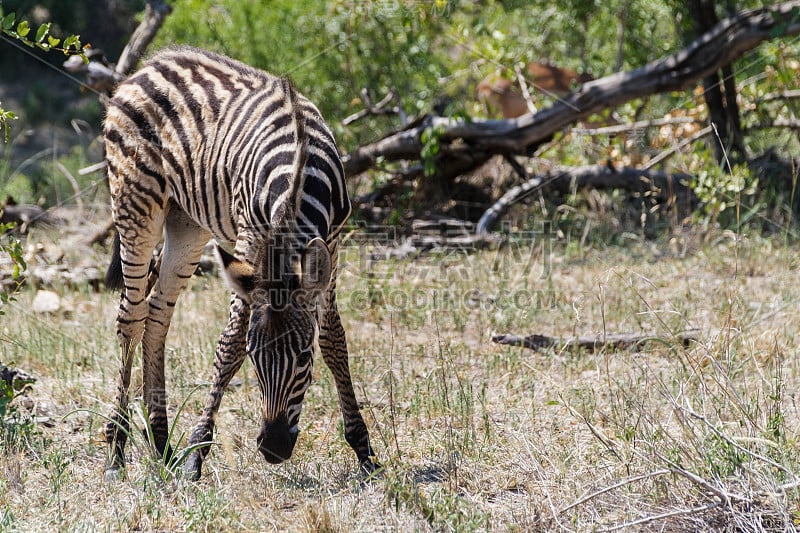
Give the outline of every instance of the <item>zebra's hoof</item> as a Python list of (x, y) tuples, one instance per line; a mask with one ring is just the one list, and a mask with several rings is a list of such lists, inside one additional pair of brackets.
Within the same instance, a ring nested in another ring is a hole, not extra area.
[(197, 481), (201, 478), (202, 462), (199, 452), (193, 452), (188, 457), (184, 465), (184, 471), (185, 477), (191, 481)]
[(120, 481), (124, 479), (124, 470), (117, 466), (110, 466), (106, 468), (104, 475), (105, 481), (110, 484)]
[(360, 469), (366, 480), (373, 480), (379, 478), (383, 476), (384, 468), (378, 462), (371, 459), (366, 459), (360, 463)]

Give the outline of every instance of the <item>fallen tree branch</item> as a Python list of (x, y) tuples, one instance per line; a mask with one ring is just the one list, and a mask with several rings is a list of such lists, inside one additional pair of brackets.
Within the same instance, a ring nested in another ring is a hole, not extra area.
[(30, 374), (18, 368), (9, 367), (0, 362), (0, 380), (4, 381), (15, 390), (21, 390), (26, 386), (35, 382), (37, 379)]
[(97, 92), (103, 105), (105, 97), (110, 96), (117, 84), (124, 79), (134, 70), (166, 18), (172, 12), (172, 7), (164, 0), (148, 0), (142, 22), (137, 27), (122, 52), (116, 65), (109, 63), (102, 51), (98, 49), (92, 49), (86, 53), (90, 63), (86, 64), (77, 56), (71, 57), (63, 63), (65, 69), (73, 73), (84, 73), (86, 77), (86, 85)]
[(500, 218), (514, 204), (537, 190), (546, 186), (548, 190), (567, 194), (573, 187), (579, 189), (589, 186), (598, 189), (625, 189), (643, 193), (652, 192), (668, 197), (673, 195), (691, 198), (694, 194), (686, 184), (691, 176), (679, 173), (671, 174), (659, 171), (639, 169), (628, 167), (619, 169), (605, 165), (592, 165), (588, 166), (559, 169), (552, 174), (534, 177), (510, 190), (485, 211), (477, 224), (476, 233), (480, 235), (490, 232)]
[(123, 50), (116, 65), (115, 72), (122, 77), (126, 76), (135, 69), (137, 64), (151, 42), (162, 25), (165, 19), (172, 12), (172, 7), (164, 0), (148, 0), (143, 19), (132, 35), (128, 43)]
[(692, 117), (674, 117), (668, 118), (636, 121), (636, 122), (596, 128), (573, 128), (571, 133), (592, 136), (613, 135), (621, 133), (626, 133), (656, 127), (671, 125), (689, 124), (702, 122), (703, 121)]
[[(536, 334), (525, 336), (509, 334), (499, 334), (492, 337), (492, 342), (504, 345), (519, 346), (535, 350), (540, 350), (553, 347), (564, 349), (584, 349), (588, 351), (594, 351), (600, 348), (610, 348), (618, 350), (629, 349), (636, 349), (648, 342), (655, 341), (663, 341), (664, 337), (653, 334), (612, 334), (593, 336), (582, 336), (570, 339), (566, 339)], [(685, 346), (698, 339), (699, 330), (688, 330), (673, 336)]]
[(379, 159), (386, 161), (419, 160), (422, 148), (421, 135), (428, 128), (440, 129), (439, 150), (436, 161), (437, 177), (441, 179), (452, 178), (477, 167), (496, 154), (527, 154), (564, 128), (601, 110), (615, 107), (633, 99), (686, 88), (733, 61), (766, 40), (800, 33), (800, 22), (793, 13), (800, 8), (800, 0), (794, 0), (743, 12), (721, 22), (686, 48), (674, 54), (631, 71), (617, 73), (582, 85), (580, 89), (538, 112), (507, 120), (466, 120), (429, 116), (379, 140), (356, 149), (342, 157), (346, 174), (352, 176), (374, 167)]

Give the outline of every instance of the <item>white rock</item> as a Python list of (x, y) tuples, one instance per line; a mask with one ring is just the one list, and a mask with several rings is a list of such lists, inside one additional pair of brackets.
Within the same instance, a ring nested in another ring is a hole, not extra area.
[(58, 311), (61, 305), (60, 296), (54, 292), (46, 290), (41, 290), (36, 293), (32, 305), (33, 311), (37, 313), (52, 313)]

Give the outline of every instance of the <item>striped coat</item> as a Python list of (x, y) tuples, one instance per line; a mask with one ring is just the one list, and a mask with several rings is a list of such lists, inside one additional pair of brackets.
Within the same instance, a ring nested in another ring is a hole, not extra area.
[[(247, 355), (253, 361), (261, 388), (261, 430), (257, 445), (269, 463), (288, 459), (296, 439), (302, 399), (311, 379), (313, 340), (317, 331), (320, 351), (335, 377), (345, 424), (345, 435), (365, 470), (375, 469), (367, 431), (357, 405), (349, 372), (347, 346), (336, 304), (335, 289), (339, 233), (351, 210), (336, 142), (316, 107), (296, 91), (287, 79), (275, 77), (230, 59), (198, 49), (175, 48), (157, 54), (119, 87), (110, 101), (104, 129), (113, 213), (118, 235), (106, 283), (122, 288), (117, 327), (122, 359), (115, 412), (105, 431), (110, 447), (108, 476), (115, 476), (123, 464), (130, 371), (134, 348), (142, 341), (144, 398), (159, 453), (169, 456), (164, 369), (164, 342), (177, 298), (195, 269), (203, 248), (210, 238), (233, 244), (233, 255), (219, 248), (224, 275), (232, 289), (229, 320), (216, 350), (212, 386), (202, 416), (192, 435), (191, 444), (210, 442), (224, 389)], [(190, 455), (186, 468), (196, 479), (208, 449), (204, 446)], [(152, 253), (164, 234), (164, 245), (158, 260), (151, 266)]]

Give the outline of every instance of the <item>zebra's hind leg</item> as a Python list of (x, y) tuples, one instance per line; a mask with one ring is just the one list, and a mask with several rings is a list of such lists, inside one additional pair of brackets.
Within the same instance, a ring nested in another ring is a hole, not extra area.
[(355, 452), (361, 469), (369, 474), (380, 468), (374, 459), (375, 455), (370, 444), (368, 431), (361, 414), (352, 383), (349, 367), (348, 352), (345, 333), (336, 304), (335, 293), (335, 287), (331, 287), (326, 295), (326, 304), (320, 325), (319, 344), (324, 361), (331, 371), (334, 377), (338, 393), (338, 398), (344, 421), (345, 439)]
[[(233, 294), (231, 298), (229, 322), (222, 333), (215, 352), (214, 372), (211, 389), (209, 394), (200, 420), (190, 437), (189, 446), (196, 446), (212, 442), (215, 420), (225, 389), (233, 376), (237, 373), (245, 359), (246, 353), (246, 337), (249, 320), (249, 307), (238, 295)], [(193, 480), (197, 481), (201, 477), (202, 464), (209, 451), (209, 446), (200, 446), (190, 454), (184, 467), (186, 475)]]
[(142, 342), (143, 398), (147, 409), (150, 427), (156, 450), (164, 459), (169, 460), (171, 455), (168, 440), (167, 397), (165, 377), (164, 350), (166, 338), (177, 299), (186, 284), (195, 271), (204, 247), (211, 237), (209, 232), (201, 228), (179, 207), (173, 204), (167, 216), (164, 247), (161, 254), (159, 272), (148, 298), (148, 314)]
[(121, 294), (116, 327), (121, 357), (115, 409), (105, 428), (105, 436), (109, 446), (109, 455), (106, 466), (106, 479), (110, 481), (118, 479), (120, 468), (124, 467), (124, 450), (130, 428), (128, 414), (129, 388), (132, 363), (135, 351), (142, 338), (148, 313), (146, 298), (148, 290), (147, 282), (153, 251), (161, 236), (165, 213), (159, 206), (150, 205), (148, 224), (140, 224), (145, 220), (135, 217), (129, 217), (125, 214), (135, 210), (123, 201), (134, 202), (133, 196), (122, 196), (115, 217), (119, 239), (114, 245), (119, 247), (118, 253), (114, 254), (107, 278), (115, 271), (121, 270), (124, 288)]

